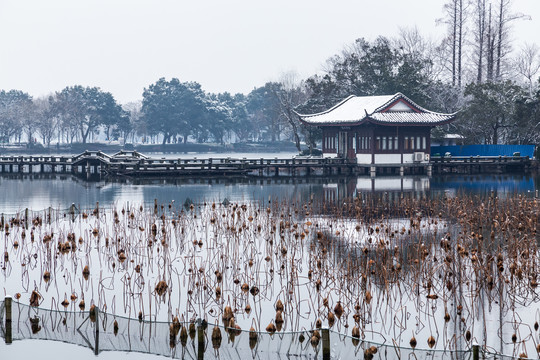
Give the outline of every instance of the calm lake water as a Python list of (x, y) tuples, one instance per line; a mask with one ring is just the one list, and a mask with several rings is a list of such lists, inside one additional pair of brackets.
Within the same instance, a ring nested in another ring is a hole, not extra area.
[[(414, 197), (455, 196), (461, 193), (480, 194), (494, 193), (502, 199), (518, 193), (528, 197), (536, 197), (540, 186), (540, 179), (532, 176), (514, 175), (477, 175), (471, 176), (457, 175), (429, 178), (424, 176), (408, 177), (344, 177), (320, 178), (273, 178), (187, 179), (125, 179), (89, 181), (70, 176), (50, 175), (35, 175), (11, 176), (1, 175), (0, 180), (0, 212), (8, 216), (28, 209), (37, 211), (52, 207), (56, 209), (66, 209), (74, 203), (79, 209), (92, 209), (99, 201), (99, 206), (104, 208), (143, 205), (146, 209), (155, 203), (180, 207), (186, 203), (223, 202), (240, 203), (278, 201), (305, 203), (311, 200), (336, 202), (363, 193), (378, 193), (394, 197), (405, 195)], [(0, 342), (0, 358), (62, 358), (75, 355), (80, 359), (95, 359), (94, 353), (90, 349), (58, 342), (38, 340), (15, 341), (11, 346)], [(156, 356), (136, 353), (103, 352), (98, 357), (103, 359), (114, 358), (120, 356), (135, 359), (160, 358)], [(262, 156), (250, 154), (256, 158)]]
[(393, 194), (406, 193), (427, 196), (444, 193), (454, 195), (460, 192), (483, 194), (493, 191), (501, 198), (515, 193), (533, 197), (540, 188), (540, 179), (531, 176), (517, 175), (476, 175), (472, 176), (456, 175), (441, 177), (378, 177), (373, 179), (368, 177), (296, 178), (279, 178), (252, 179), (246, 178), (212, 179), (208, 178), (194, 179), (185, 178), (153, 180), (149, 179), (129, 179), (94, 181), (87, 181), (71, 176), (49, 175), (42, 176), (38, 175), (12, 176), (0, 175), (0, 213), (10, 214), (27, 209), (38, 211), (51, 207), (58, 209), (67, 209), (72, 203), (83, 210), (92, 207), (99, 201), (100, 206), (122, 205), (128, 202), (133, 205), (153, 205), (155, 200), (160, 204), (184, 204), (186, 200), (200, 203), (205, 202), (222, 202), (226, 199), (231, 202), (263, 201), (285, 199), (289, 201), (303, 202), (313, 199), (337, 200), (349, 196), (354, 196), (360, 192), (385, 192)]

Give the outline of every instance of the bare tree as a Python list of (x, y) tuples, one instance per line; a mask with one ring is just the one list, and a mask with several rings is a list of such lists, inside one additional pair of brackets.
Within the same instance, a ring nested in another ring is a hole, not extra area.
[(475, 62), (476, 70), (476, 82), (481, 83), (483, 79), (485, 49), (487, 38), (487, 27), (486, 19), (487, 15), (486, 4), (486, 0), (476, 0), (474, 10), (474, 32), (473, 30), (474, 37), (473, 46), (474, 52), (473, 57)]
[(280, 105), (280, 111), (282, 118), (286, 121), (290, 128), (295, 141), (295, 145), (299, 152), (301, 151), (300, 144), (300, 124), (299, 119), (294, 110), (299, 105), (307, 101), (308, 95), (307, 95), (303, 81), (298, 81), (298, 73), (292, 72), (282, 73), (279, 83), (280, 86), (274, 91)]
[(494, 2), (490, 2), (488, 6), (484, 6), (483, 10), (488, 12), (484, 15), (487, 22), (486, 35), (486, 77), (488, 81), (497, 80), (499, 81), (503, 79), (505, 73), (505, 69), (508, 65), (506, 60), (508, 56), (512, 51), (511, 25), (516, 20), (531, 20), (530, 16), (520, 13), (511, 13), (512, 0), (494, 0)]
[(393, 40), (393, 47), (397, 49), (403, 53), (411, 56), (415, 59), (424, 60), (429, 60), (425, 63), (427, 64), (423, 70), (426, 76), (431, 79), (439, 79), (444, 69), (440, 60), (443, 57), (439, 55), (440, 48), (435, 41), (428, 37), (424, 37), (420, 32), (417, 26), (412, 27), (400, 27), (398, 37)]
[(492, 5), (490, 1), (488, 8), (487, 19), (486, 42), (486, 79), (491, 82), (494, 78), (494, 65), (496, 42), (496, 38), (495, 27), (493, 23), (493, 18)]
[(146, 124), (143, 120), (142, 113), (142, 101), (136, 101), (134, 102), (130, 102), (123, 105), (122, 106), (123, 109), (128, 112), (129, 116), (129, 120), (131, 127), (131, 131), (124, 136), (126, 143), (129, 137), (131, 137), (131, 142), (134, 142), (135, 135), (146, 136), (148, 132), (147, 131)]
[(42, 97), (34, 100), (34, 105), (35, 111), (34, 113), (36, 130), (44, 145), (50, 147), (52, 139), (56, 136), (59, 140), (60, 136), (57, 132), (59, 123), (59, 119), (52, 113), (51, 108), (51, 103), (48, 97)]
[(514, 21), (519, 19), (526, 20), (531, 17), (520, 13), (511, 13), (512, 0), (474, 0), (474, 16), (472, 46), (474, 50), (473, 59), (476, 70), (476, 81), (479, 83), (484, 80), (491, 81), (501, 81), (507, 73), (510, 63), (507, 59), (512, 50), (511, 26)]
[(523, 77), (527, 82), (529, 90), (529, 96), (533, 97), (532, 96), (534, 91), (534, 84), (537, 75), (540, 71), (540, 48), (535, 44), (525, 44), (521, 49), (517, 56), (514, 60), (514, 65), (513, 67), (517, 74), (518, 75)]
[(502, 77), (502, 73), (503, 61), (512, 50), (511, 43), (512, 40), (510, 35), (511, 25), (515, 20), (531, 20), (531, 17), (527, 15), (519, 13), (511, 13), (511, 8), (512, 0), (499, 0), (498, 13), (497, 34), (498, 36), (496, 50), (496, 61), (495, 76), (499, 81)]
[(448, 34), (446, 38), (443, 42), (443, 46), (447, 47), (451, 55), (449, 69), (451, 73), (452, 85), (455, 86), (461, 87), (462, 83), (464, 50), (464, 44), (466, 29), (466, 23), (468, 16), (468, 0), (449, 0), (444, 6), (446, 17), (437, 21), (439, 23), (447, 24), (448, 28)]
[(36, 131), (36, 125), (37, 127), (35, 116), (36, 118), (36, 108), (34, 102), (30, 102), (25, 105), (24, 111), (24, 115), (21, 120), (21, 125), (24, 133), (25, 133), (27, 140), (29, 146), (33, 146), (34, 142), (34, 134)]

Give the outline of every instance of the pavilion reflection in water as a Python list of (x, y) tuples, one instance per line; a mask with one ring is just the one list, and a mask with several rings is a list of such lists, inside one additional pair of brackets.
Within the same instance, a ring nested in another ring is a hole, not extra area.
[(384, 194), (390, 200), (401, 197), (405, 194), (412, 196), (421, 196), (427, 194), (430, 190), (430, 185), (431, 179), (427, 176), (415, 176), (405, 177), (401, 176), (399, 177), (363, 177), (336, 179), (336, 181), (323, 185), (324, 197), (325, 202), (332, 203), (340, 202), (347, 198), (356, 197), (363, 194)]

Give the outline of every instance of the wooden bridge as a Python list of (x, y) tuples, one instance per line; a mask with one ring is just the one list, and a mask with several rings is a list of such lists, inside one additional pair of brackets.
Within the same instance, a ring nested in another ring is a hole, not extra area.
[(449, 173), (453, 172), (464, 173), (489, 172), (528, 171), (531, 167), (531, 161), (526, 157), (466, 157), (433, 157), (431, 163), (391, 164), (381, 164), (375, 165), (357, 164), (346, 159), (339, 158), (301, 157), (285, 159), (273, 158), (245, 159), (230, 158), (182, 159), (151, 158), (136, 151), (121, 151), (111, 156), (99, 151), (86, 151), (78, 155), (72, 156), (0, 156), (0, 173), (24, 174), (29, 173), (50, 173), (73, 174), (83, 177), (108, 176), (126, 176), (130, 177), (149, 176), (225, 176), (233, 175), (250, 176), (318, 176), (347, 175), (365, 175), (390, 174), (395, 175), (414, 174)]
[(190, 176), (200, 175), (205, 176), (239, 175), (266, 176), (326, 175), (353, 174), (360, 170), (355, 164), (343, 159), (304, 158), (274, 159), (258, 159), (216, 158), (200, 159), (194, 158), (182, 159), (151, 158), (136, 151), (121, 151), (113, 155), (109, 155), (99, 151), (87, 151), (75, 156), (6, 156), (0, 157), (0, 173), (57, 173), (74, 174), (84, 176), (102, 175), (107, 176)]

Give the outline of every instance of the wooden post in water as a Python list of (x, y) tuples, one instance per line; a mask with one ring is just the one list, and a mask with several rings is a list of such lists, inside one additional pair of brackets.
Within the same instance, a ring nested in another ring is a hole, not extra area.
[(73, 202), (72, 205), (71, 205), (69, 210), (71, 217), (72, 222), (74, 222), (75, 218), (75, 205)]
[(5, 297), (4, 307), (5, 305), (5, 343), (7, 344), (11, 344), (12, 342), (12, 297), (8, 295), (8, 296)]
[(329, 328), (325, 327), (321, 329), (322, 335), (322, 342), (323, 360), (330, 360), (330, 337)]
[(95, 310), (95, 315), (96, 319), (95, 326), (95, 337), (94, 354), (97, 355), (99, 354), (99, 309), (96, 305)]
[(199, 317), (197, 320), (197, 336), (198, 346), (197, 359), (199, 360), (203, 360), (204, 358), (205, 343), (204, 342), (204, 331), (202, 323), (202, 321)]
[(479, 360), (479, 352), (480, 354), (479, 348), (480, 348), (478, 344), (475, 341), (472, 346), (473, 360)]
[(27, 207), (25, 210), (25, 228), (28, 229), (28, 221), (29, 211)]

